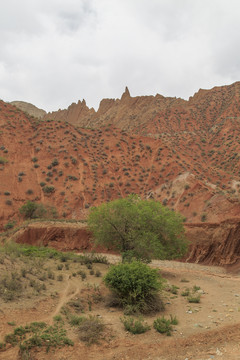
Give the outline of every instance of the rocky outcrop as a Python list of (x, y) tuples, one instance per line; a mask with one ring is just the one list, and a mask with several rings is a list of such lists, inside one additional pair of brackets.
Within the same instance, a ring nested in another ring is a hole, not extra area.
[(189, 252), (186, 258), (186, 262), (191, 262), (212, 265), (232, 265), (240, 262), (240, 219), (230, 219), (217, 223), (186, 224), (186, 235), (190, 242)]
[(84, 101), (80, 101), (76, 104), (74, 103), (67, 108), (69, 109), (60, 110), (46, 114), (44, 119), (64, 120), (72, 124), (82, 127), (87, 127), (96, 128), (104, 126), (113, 125), (125, 130), (130, 130), (134, 132), (138, 132), (140, 127), (154, 120), (156, 114), (167, 107), (174, 102), (175, 104), (185, 103), (185, 100), (173, 98), (166, 98), (158, 94), (155, 96), (143, 96), (131, 97), (128, 87), (126, 87), (125, 90), (120, 99), (103, 99), (100, 103), (98, 111), (95, 111), (93, 108), (89, 109)]
[(113, 125), (125, 130), (144, 135), (158, 135), (164, 132), (172, 135), (180, 131), (193, 132), (197, 130), (210, 129), (214, 126), (217, 126), (214, 131), (220, 131), (221, 127), (227, 120), (227, 118), (237, 119), (239, 112), (240, 82), (237, 82), (231, 85), (216, 87), (210, 90), (204, 90), (200, 89), (196, 94), (187, 101), (180, 98), (172, 97), (167, 97), (157, 94), (154, 96), (140, 96), (132, 97), (127, 86), (120, 99), (103, 99), (100, 104), (98, 111), (88, 108), (84, 100), (70, 106), (65, 110), (59, 110), (45, 115), (44, 119), (64, 120), (80, 127), (87, 126), (92, 128), (96, 128), (100, 126)]
[(95, 114), (95, 110), (93, 108), (91, 109), (90, 110), (86, 104), (86, 101), (83, 99), (81, 102), (79, 99), (78, 103), (72, 103), (67, 109), (55, 111), (47, 114), (45, 115), (44, 119), (59, 120), (68, 122), (75, 125), (80, 125), (80, 123), (79, 119), (81, 119), (81, 126), (85, 126), (86, 127), (90, 125), (89, 121), (93, 116)]

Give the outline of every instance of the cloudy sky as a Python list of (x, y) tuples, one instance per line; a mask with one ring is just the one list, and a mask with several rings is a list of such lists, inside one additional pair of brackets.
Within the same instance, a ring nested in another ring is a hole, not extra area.
[(230, 84), (240, 79), (240, 0), (6, 0), (0, 0), (1, 5), (0, 16), (0, 98), (6, 101), (23, 100), (49, 111), (65, 108), (73, 102), (85, 99), (88, 106), (98, 108), (99, 102), (102, 98), (120, 98), (127, 84), (132, 96), (161, 94), (165, 96), (175, 96), (187, 99), (201, 88), (211, 88), (215, 86)]

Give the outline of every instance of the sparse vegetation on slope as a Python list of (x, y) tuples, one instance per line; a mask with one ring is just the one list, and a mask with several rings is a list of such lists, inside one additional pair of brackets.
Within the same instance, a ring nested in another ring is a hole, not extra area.
[[(98, 121), (94, 121), (99, 127), (79, 129), (70, 124), (62, 117), (58, 120), (39, 120), (2, 101), (0, 103), (1, 118), (0, 123), (0, 136), (1, 140), (0, 153), (0, 181), (2, 188), (0, 202), (5, 215), (2, 227), (10, 220), (14, 221), (19, 208), (28, 200), (56, 207), (60, 217), (69, 217), (84, 218), (89, 208), (110, 200), (124, 197), (135, 192), (143, 198), (150, 197), (184, 213), (188, 222), (201, 222), (202, 214), (206, 214), (207, 221), (223, 220), (226, 216), (235, 218), (239, 213), (240, 180), (239, 167), (239, 149), (240, 143), (238, 98), (239, 82), (230, 86), (215, 88), (209, 91), (201, 91), (188, 101), (159, 97), (142, 97), (137, 105), (136, 100), (128, 95), (124, 101), (124, 114), (120, 110), (117, 116), (122, 116), (125, 130), (112, 127), (111, 106), (107, 109), (108, 121), (104, 117), (103, 107), (101, 111), (101, 128)], [(144, 117), (138, 107), (141, 102), (146, 110)], [(12, 195), (8, 198), (1, 196), (7, 191)], [(118, 126), (122, 126), (120, 121), (116, 119)], [(120, 100), (119, 111), (122, 105)]]

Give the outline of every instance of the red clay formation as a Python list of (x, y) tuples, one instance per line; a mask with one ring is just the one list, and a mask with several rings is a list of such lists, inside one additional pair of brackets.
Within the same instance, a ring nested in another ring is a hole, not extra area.
[[(186, 218), (187, 232), (197, 234), (200, 246), (191, 251), (188, 260), (214, 263), (225, 251), (224, 260), (220, 264), (237, 262), (236, 245), (229, 244), (239, 239), (238, 220), (240, 221), (240, 172), (239, 168), (240, 150), (240, 81), (229, 86), (216, 87), (211, 90), (201, 90), (187, 101), (175, 98), (166, 98), (160, 95), (131, 97), (127, 88), (120, 99), (105, 99), (101, 101), (98, 111), (88, 108), (84, 100), (72, 105), (67, 109), (45, 115), (43, 119), (36, 118), (10, 104), (0, 101), (0, 231), (11, 221), (20, 222), (19, 208), (28, 200), (39, 202), (56, 207), (60, 217), (72, 219), (85, 219), (90, 207), (120, 197), (124, 197), (131, 193), (137, 193), (143, 198), (153, 198), (182, 213)], [(221, 235), (226, 226), (233, 228)], [(211, 251), (206, 244), (207, 239), (212, 244)], [(227, 260), (226, 251), (230, 252)], [(64, 234), (59, 237), (66, 239)]]

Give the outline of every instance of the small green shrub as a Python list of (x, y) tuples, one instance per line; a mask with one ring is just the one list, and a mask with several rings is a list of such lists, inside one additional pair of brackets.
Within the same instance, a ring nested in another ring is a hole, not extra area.
[(70, 325), (75, 326), (79, 326), (82, 322), (86, 320), (86, 318), (82, 316), (72, 315), (71, 313), (69, 321)]
[(32, 189), (28, 189), (26, 192), (27, 195), (29, 195), (33, 194), (33, 190)]
[(77, 274), (81, 276), (82, 280), (86, 279), (86, 274), (83, 270), (79, 270)]
[(200, 302), (201, 294), (197, 293), (197, 291), (201, 289), (199, 288), (201, 287), (194, 285), (192, 289), (190, 291), (188, 288), (189, 292), (187, 296), (187, 299), (189, 303), (198, 303)]
[(200, 286), (194, 285), (193, 288), (193, 292), (196, 292), (201, 289)]
[(27, 270), (25, 268), (21, 268), (21, 276), (25, 278), (27, 274)]
[(9, 320), (8, 325), (12, 326), (16, 326), (16, 323), (14, 321), (10, 321)]
[(175, 285), (171, 285), (171, 286), (167, 288), (168, 291), (175, 295), (179, 294), (178, 293), (178, 291), (179, 287)]
[(97, 277), (101, 277), (102, 274), (101, 273), (99, 270), (96, 270), (95, 275)]
[(181, 297), (182, 296), (186, 297), (190, 295), (190, 289), (189, 288), (185, 288), (181, 293)]
[(173, 330), (172, 325), (175, 324), (176, 324), (177, 320), (175, 316), (175, 318), (167, 319), (163, 316), (164, 317), (158, 318), (155, 320), (153, 325), (156, 330), (160, 333), (166, 333), (167, 336), (171, 336), (172, 330)]
[(50, 194), (51, 193), (55, 192), (55, 187), (53, 186), (44, 186), (42, 189), (44, 193)]
[(55, 316), (54, 316), (53, 320), (57, 322), (63, 322), (62, 316), (61, 315), (57, 315)]
[(84, 306), (80, 298), (75, 298), (77, 299), (72, 300), (67, 303), (67, 305), (73, 309), (75, 313), (80, 313), (84, 312)]
[(50, 206), (48, 205), (44, 205), (40, 203), (36, 203), (28, 200), (23, 206), (19, 208), (19, 212), (27, 219), (46, 218), (55, 218), (58, 216), (55, 207)]
[(78, 327), (79, 336), (80, 340), (84, 341), (85, 342), (89, 345), (93, 344), (94, 343), (98, 343), (100, 339), (104, 329), (104, 325), (102, 321), (96, 316), (90, 316), (89, 318), (85, 318), (84, 321), (81, 322)]
[(34, 202), (30, 201), (27, 201), (23, 206), (19, 208), (19, 210), (20, 214), (21, 214), (26, 218), (34, 218), (34, 213), (36, 210), (38, 206), (38, 204)]
[(60, 258), (61, 262), (67, 262), (67, 261), (69, 258), (70, 257), (66, 254), (62, 254), (62, 256)]
[(174, 316), (170, 315), (171, 323), (173, 325), (178, 325), (179, 322), (177, 318), (175, 317), (177, 316)]
[(13, 228), (15, 226), (16, 222), (17, 221), (9, 221), (8, 223), (4, 225), (4, 230), (8, 230)]
[(54, 280), (55, 278), (55, 276), (53, 272), (49, 269), (47, 273), (48, 279), (50, 279)]
[(4, 277), (0, 280), (0, 297), (6, 302), (15, 300), (17, 298), (22, 294), (23, 289), (21, 279), (17, 274), (12, 272), (11, 275), (8, 275)]
[(143, 322), (143, 319), (139, 318), (140, 319), (135, 319), (131, 317), (123, 317), (125, 318), (121, 318), (121, 320), (124, 326), (125, 330), (130, 332), (133, 334), (139, 334), (144, 333), (150, 329), (150, 326), (146, 323)]
[(58, 159), (55, 158), (52, 162), (51, 164), (52, 166), (56, 166), (60, 164), (59, 163)]
[[(62, 326), (60, 322), (56, 322), (53, 326), (47, 326), (47, 324), (43, 322), (34, 322), (28, 325), (19, 327), (14, 329), (13, 333), (9, 334), (5, 336), (5, 343), (9, 343), (13, 346), (19, 345), (20, 351), (20, 358), (23, 359), (23, 355), (29, 354), (29, 350), (39, 347), (44, 348), (48, 352), (52, 348), (61, 347), (65, 345), (73, 345), (73, 343), (66, 335), (66, 330)], [(26, 334), (29, 336), (26, 339)]]
[(0, 157), (0, 163), (1, 165), (5, 165), (8, 161), (7, 159), (1, 156)]
[(200, 303), (200, 296), (201, 298), (200, 294), (197, 294), (193, 295), (195, 294), (190, 294), (187, 298), (188, 302), (191, 303)]

